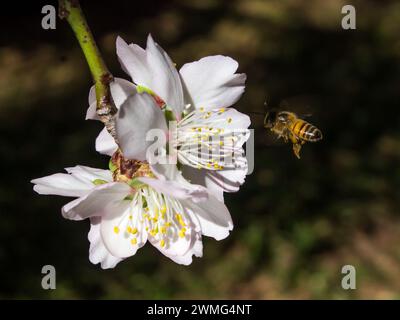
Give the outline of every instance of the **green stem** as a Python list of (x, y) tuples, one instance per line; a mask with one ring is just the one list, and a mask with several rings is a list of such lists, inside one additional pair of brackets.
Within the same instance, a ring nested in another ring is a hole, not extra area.
[(101, 120), (105, 125), (110, 134), (115, 138), (114, 115), (117, 110), (112, 99), (110, 88), (110, 84), (113, 80), (113, 76), (108, 70), (106, 65), (101, 55), (79, 4), (79, 0), (59, 0), (59, 15), (61, 19), (66, 19), (74, 32), (84, 54), (94, 81), (97, 105), (96, 111)]

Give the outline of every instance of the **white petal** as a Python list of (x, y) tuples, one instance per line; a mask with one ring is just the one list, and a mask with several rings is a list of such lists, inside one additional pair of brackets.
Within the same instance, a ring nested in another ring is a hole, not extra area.
[(116, 42), (116, 49), (119, 60), (124, 71), (127, 72), (134, 82), (139, 85), (152, 89), (152, 78), (151, 69), (149, 65), (147, 60), (146, 51), (138, 45), (132, 44), (128, 45), (122, 38), (118, 36)]
[(165, 101), (167, 105), (173, 109), (176, 115), (180, 116), (184, 106), (183, 93), (182, 86), (179, 74), (168, 55), (159, 45), (155, 43), (150, 34), (147, 40), (147, 45), (146, 50), (148, 63), (151, 69), (152, 81), (150, 88), (152, 90)]
[(215, 196), (219, 201), (224, 202), (224, 198), (223, 194), (224, 190), (222, 186), (213, 182), (209, 183), (209, 180), (207, 179), (207, 175), (215, 171), (194, 168), (190, 166), (183, 165), (182, 168), (183, 175), (190, 183), (205, 186), (211, 194)]
[(172, 197), (178, 199), (190, 199), (195, 202), (203, 201), (208, 198), (208, 194), (206, 188), (202, 187), (203, 186), (195, 185), (185, 186), (176, 181), (168, 180), (155, 179), (146, 177), (139, 177), (138, 180), (150, 186), (158, 192)]
[(165, 180), (178, 182), (177, 183), (180, 185), (185, 188), (190, 189), (194, 187), (198, 187), (192, 184), (183, 177), (182, 172), (178, 170), (176, 164), (168, 164), (168, 158), (163, 158), (161, 163), (154, 164), (150, 165), (151, 169), (151, 170), (157, 178), (158, 180), (165, 181)]
[(123, 260), (122, 258), (118, 258), (112, 255), (107, 249), (104, 244), (101, 236), (100, 229), (101, 217), (93, 217), (89, 219), (91, 224), (90, 229), (88, 235), (88, 239), (90, 243), (89, 254), (89, 259), (91, 263), (96, 264), (100, 263), (102, 269), (114, 268), (119, 262)]
[(77, 165), (79, 166), (65, 168), (66, 171), (71, 174), (77, 176), (87, 179), (87, 180), (92, 182), (97, 179), (100, 179), (108, 182), (112, 182), (113, 179), (110, 170), (106, 170), (84, 166)]
[(149, 235), (149, 241), (163, 254), (171, 259), (175, 262), (179, 264), (187, 265), (191, 264), (193, 255), (200, 257), (202, 256), (202, 250), (203, 248), (201, 238), (201, 229), (199, 221), (197, 216), (193, 215), (190, 210), (185, 212), (185, 219), (187, 223), (185, 227), (186, 230), (185, 237), (179, 237), (177, 236), (173, 239), (168, 239), (165, 246), (161, 246), (159, 239), (155, 239), (153, 236)]
[(230, 57), (218, 55), (203, 58), (195, 62), (186, 64), (179, 70), (185, 86), (196, 108), (203, 107), (207, 109), (211, 108), (228, 107), (234, 104), (244, 92), (246, 76), (245, 74), (235, 74), (238, 67), (238, 63)]
[(96, 109), (96, 96), (95, 87), (94, 85), (90, 88), (89, 92), (88, 101), (89, 107), (87, 110), (86, 116), (85, 120), (99, 120), (99, 117), (97, 116)]
[(154, 129), (161, 129), (166, 135), (167, 127), (164, 115), (160, 108), (156, 104), (151, 96), (146, 93), (132, 95), (123, 103), (116, 119), (116, 132), (119, 143), (125, 157), (131, 159), (146, 160), (146, 154), (147, 148), (155, 141), (146, 141), (146, 136), (149, 130)]
[(161, 247), (160, 243), (161, 242), (150, 235), (148, 235), (149, 242), (159, 250), (160, 252), (169, 257), (178, 255), (182, 256), (186, 254), (191, 248), (192, 243), (191, 239), (192, 235), (191, 234), (187, 234), (186, 236), (182, 238), (178, 237), (172, 241), (173, 240), (168, 240), (171, 244), (164, 247)]
[(109, 183), (97, 186), (90, 193), (67, 204), (62, 209), (62, 213), (65, 218), (73, 220), (80, 220), (94, 216), (102, 216), (108, 213), (112, 208), (113, 203), (123, 200), (131, 192), (131, 188), (127, 184), (115, 182), (116, 183)]
[(190, 201), (185, 201), (185, 206), (195, 214), (199, 220), (200, 225), (201, 229), (203, 235), (215, 238), (217, 240), (221, 240), (225, 238), (229, 235), (229, 231), (233, 230), (233, 223), (229, 211), (225, 205), (215, 197), (209, 194), (208, 200), (198, 203), (194, 203)]
[[(213, 171), (207, 170), (205, 174), (205, 184), (208, 189), (214, 190), (219, 188), (226, 192), (237, 192), (242, 184), (244, 183), (247, 172), (247, 165), (234, 169), (229, 169), (217, 171)], [(244, 157), (243, 159), (245, 162), (246, 160)]]
[(103, 129), (98, 136), (95, 143), (96, 151), (102, 154), (108, 155), (111, 156), (117, 151), (118, 147), (114, 139), (109, 133), (106, 128), (103, 128)]
[[(134, 255), (137, 251), (140, 248), (147, 242), (147, 232), (145, 231), (143, 223), (140, 222), (141, 217), (139, 217), (133, 213), (133, 209), (130, 201), (123, 201), (125, 202), (114, 203), (112, 210), (109, 210), (108, 214), (102, 217), (101, 226), (101, 234), (105, 245), (109, 252), (115, 257), (124, 258)], [(134, 245), (131, 241), (134, 236), (127, 232), (127, 228), (132, 223), (134, 223), (137, 230), (137, 241)], [(117, 226), (118, 232), (114, 231)], [(133, 219), (129, 219), (131, 215)]]
[[(113, 82), (112, 81), (110, 85), (112, 97), (115, 104), (119, 110), (120, 107), (127, 98), (127, 97), (136, 93), (136, 88), (134, 84), (124, 79), (120, 78), (115, 78)], [(116, 144), (114, 139), (108, 132), (104, 127), (96, 139), (96, 149), (99, 153), (108, 155), (112, 156), (118, 148), (117, 144)], [(90, 90), (89, 97), (89, 107), (87, 111), (86, 119), (100, 120), (96, 112), (96, 99), (94, 86), (92, 86)]]
[[(110, 83), (110, 87), (111, 93), (115, 106), (119, 109), (122, 104), (127, 98), (129, 96), (136, 93), (136, 88), (134, 84), (124, 79), (120, 78), (114, 78), (114, 81)], [(89, 93), (89, 107), (86, 116), (86, 120), (90, 119), (93, 120), (99, 120), (96, 111), (96, 97), (95, 88), (96, 87), (92, 86)]]
[(197, 233), (192, 241), (194, 242), (193, 247), (189, 249), (187, 253), (181, 256), (177, 255), (165, 255), (168, 257), (176, 263), (184, 265), (189, 265), (191, 264), (193, 259), (192, 257), (194, 256), (199, 257), (199, 258), (203, 256), (203, 246), (200, 233)]
[(61, 173), (51, 175), (33, 180), (30, 182), (36, 185), (32, 188), (39, 194), (78, 197), (85, 195), (96, 186), (89, 180), (80, 176)]
[(165, 255), (175, 262), (179, 264), (186, 265), (190, 265), (192, 262), (193, 256), (199, 257), (199, 258), (203, 256), (203, 247), (201, 235), (201, 230), (200, 223), (197, 216), (192, 213), (191, 210), (188, 210), (187, 213), (191, 217), (191, 221), (195, 224), (194, 233), (192, 236), (192, 243), (190, 249), (183, 255)]
[(246, 129), (250, 126), (251, 122), (250, 117), (247, 115), (238, 111), (234, 108), (228, 108), (223, 112), (213, 112), (211, 117), (209, 119), (209, 123), (216, 122), (215, 127), (222, 128), (232, 131), (240, 131)]

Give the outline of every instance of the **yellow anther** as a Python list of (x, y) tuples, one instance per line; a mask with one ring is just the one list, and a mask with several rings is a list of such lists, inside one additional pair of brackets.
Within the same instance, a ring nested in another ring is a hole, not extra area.
[(227, 121), (229, 123), (231, 123), (232, 122), (232, 118), (228, 118)]
[(221, 140), (219, 143), (220, 146), (223, 146), (224, 144), (225, 143)]
[(133, 228), (131, 231), (132, 234), (136, 234), (138, 231), (138, 229), (137, 228)]
[(160, 229), (161, 233), (164, 234), (167, 232), (167, 228), (164, 224), (164, 226), (161, 226)]
[(131, 219), (133, 218), (131, 214), (128, 218), (131, 220), (133, 220)]
[(179, 237), (181, 238), (185, 237), (186, 229), (187, 228), (182, 228), (179, 232)]
[(118, 234), (119, 232), (120, 231), (118, 226), (115, 226), (114, 229), (114, 233)]
[(200, 112), (204, 112), (205, 108), (204, 110), (204, 107), (201, 107), (199, 108)]
[(175, 216), (181, 226), (184, 226), (182, 227), (186, 226), (186, 225), (183, 219), (181, 214), (177, 213)]
[(150, 234), (154, 237), (158, 232), (158, 227), (155, 228), (150, 231)]
[(137, 243), (137, 239), (136, 238), (132, 238), (131, 240), (131, 244), (134, 245), (138, 244)]
[(160, 242), (160, 246), (163, 247), (165, 246), (165, 241), (163, 238)]
[(132, 232), (132, 228), (129, 226), (128, 225), (126, 230), (129, 234), (130, 233)]
[(219, 111), (219, 113), (221, 113), (225, 112), (225, 108), (220, 108)]
[(161, 214), (165, 214), (167, 210), (166, 206), (164, 205), (162, 206), (160, 212), (161, 210)]
[(200, 132), (203, 130), (201, 128), (197, 128), (197, 131)]
[(214, 166), (215, 169), (219, 169), (219, 164), (217, 163), (215, 163)]

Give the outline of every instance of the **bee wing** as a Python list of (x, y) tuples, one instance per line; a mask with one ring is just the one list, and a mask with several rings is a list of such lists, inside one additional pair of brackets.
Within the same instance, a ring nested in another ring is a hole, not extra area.
[(312, 116), (314, 110), (316, 105), (318, 105), (318, 101), (316, 96), (308, 95), (299, 95), (295, 96), (289, 97), (282, 100), (279, 106), (281, 110), (285, 110), (293, 112), (300, 118), (304, 119)]

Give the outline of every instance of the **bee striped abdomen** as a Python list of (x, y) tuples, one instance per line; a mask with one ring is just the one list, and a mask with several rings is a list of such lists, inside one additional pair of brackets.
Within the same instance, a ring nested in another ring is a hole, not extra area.
[(322, 133), (318, 128), (311, 124), (301, 119), (296, 119), (292, 125), (291, 130), (295, 136), (296, 136), (300, 139), (305, 141), (314, 142), (318, 141), (322, 139)]

